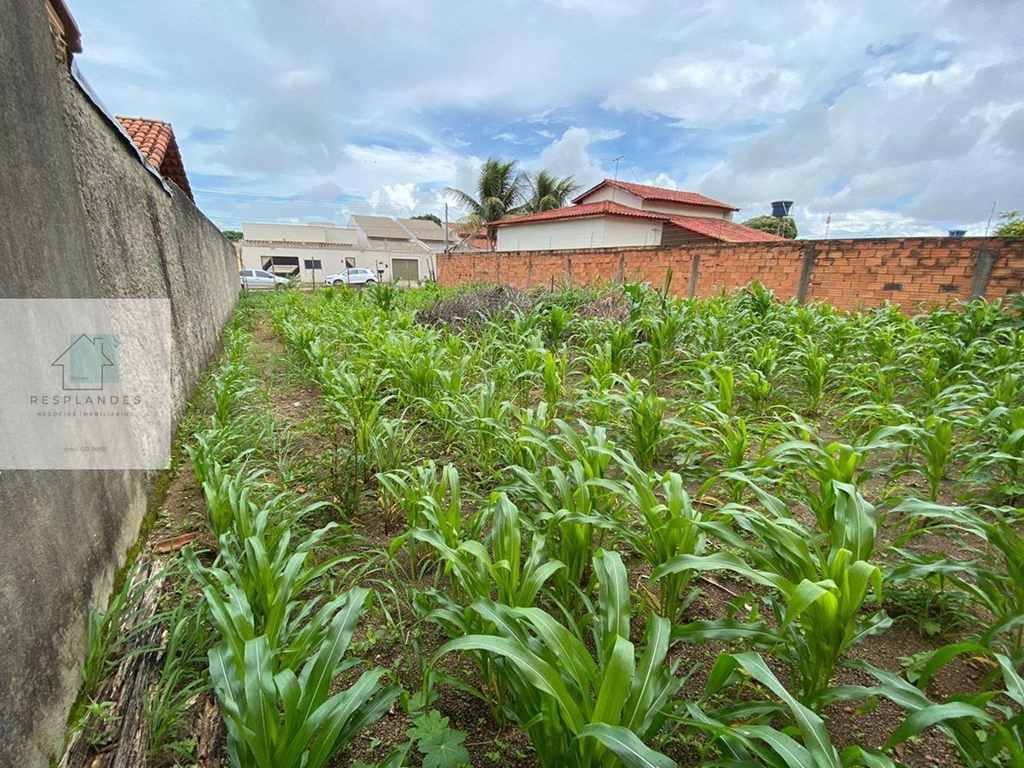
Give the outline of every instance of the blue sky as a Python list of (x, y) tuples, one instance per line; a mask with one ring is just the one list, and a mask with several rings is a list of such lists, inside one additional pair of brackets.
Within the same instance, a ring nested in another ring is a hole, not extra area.
[(443, 212), (445, 186), (471, 189), (476, 168), (489, 155), (517, 159), (525, 168), (573, 175), (586, 186), (608, 176), (700, 192), (741, 207), (740, 219), (768, 212), (772, 199), (792, 199), (803, 236), (820, 236), (831, 211), (831, 236), (940, 234), (953, 227), (982, 235), (991, 212), (1024, 207), (1024, 2), (996, 0), (817, 2), (602, 0), (378, 0), (374, 2), (247, 0), (68, 0), (84, 36), (79, 68), (116, 114), (165, 119), (173, 124), (199, 207), (223, 228), (239, 228), (242, 221), (333, 221), (342, 225), (350, 212), (401, 215)]

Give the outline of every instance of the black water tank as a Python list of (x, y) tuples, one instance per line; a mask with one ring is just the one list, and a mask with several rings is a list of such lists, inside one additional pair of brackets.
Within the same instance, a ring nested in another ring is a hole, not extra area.
[(778, 218), (789, 216), (790, 211), (794, 201), (774, 201), (771, 203), (772, 209), (772, 216)]
[(954, 237), (961, 238), (966, 236), (966, 230), (948, 230), (948, 237)]

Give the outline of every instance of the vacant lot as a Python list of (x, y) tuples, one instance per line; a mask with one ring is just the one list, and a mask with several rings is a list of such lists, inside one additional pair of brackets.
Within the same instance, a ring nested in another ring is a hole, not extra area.
[[(222, 356), (183, 430), (180, 462), (149, 538), (161, 576), (127, 582), (107, 617), (95, 616), (83, 707), (74, 721), (82, 756), (116, 749), (129, 695), (118, 681), (133, 658), (148, 658), (140, 720), (148, 763), (258, 766), (389, 765), (693, 766), (1022, 765), (1024, 546), (1019, 527), (1024, 436), (1024, 342), (1019, 308), (981, 302), (907, 318), (893, 309), (843, 315), (827, 306), (782, 305), (758, 287), (712, 300), (676, 300), (646, 286), (628, 285), (604, 291), (398, 291), (389, 287), (243, 297)], [(137, 622), (146, 594), (154, 619)]]

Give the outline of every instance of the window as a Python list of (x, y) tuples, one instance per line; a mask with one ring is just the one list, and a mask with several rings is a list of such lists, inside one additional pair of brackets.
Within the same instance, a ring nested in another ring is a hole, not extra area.
[(304, 262), (304, 266), (306, 270), (322, 270), (322, 264), (321, 260), (317, 259), (306, 259)]
[(273, 277), (271, 274), (265, 271), (260, 271), (255, 271), (255, 276), (263, 278), (272, 279)]

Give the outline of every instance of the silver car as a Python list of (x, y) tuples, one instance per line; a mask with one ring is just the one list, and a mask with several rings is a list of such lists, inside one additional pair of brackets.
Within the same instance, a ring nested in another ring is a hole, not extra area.
[(239, 274), (242, 287), (251, 290), (273, 290), (279, 287), (285, 287), (290, 284), (290, 280), (272, 274), (264, 270), (256, 269), (244, 269), (239, 271)]
[(377, 276), (373, 271), (363, 268), (349, 268), (340, 273), (329, 275), (324, 278), (324, 282), (329, 285), (339, 285), (362, 286), (377, 283)]

